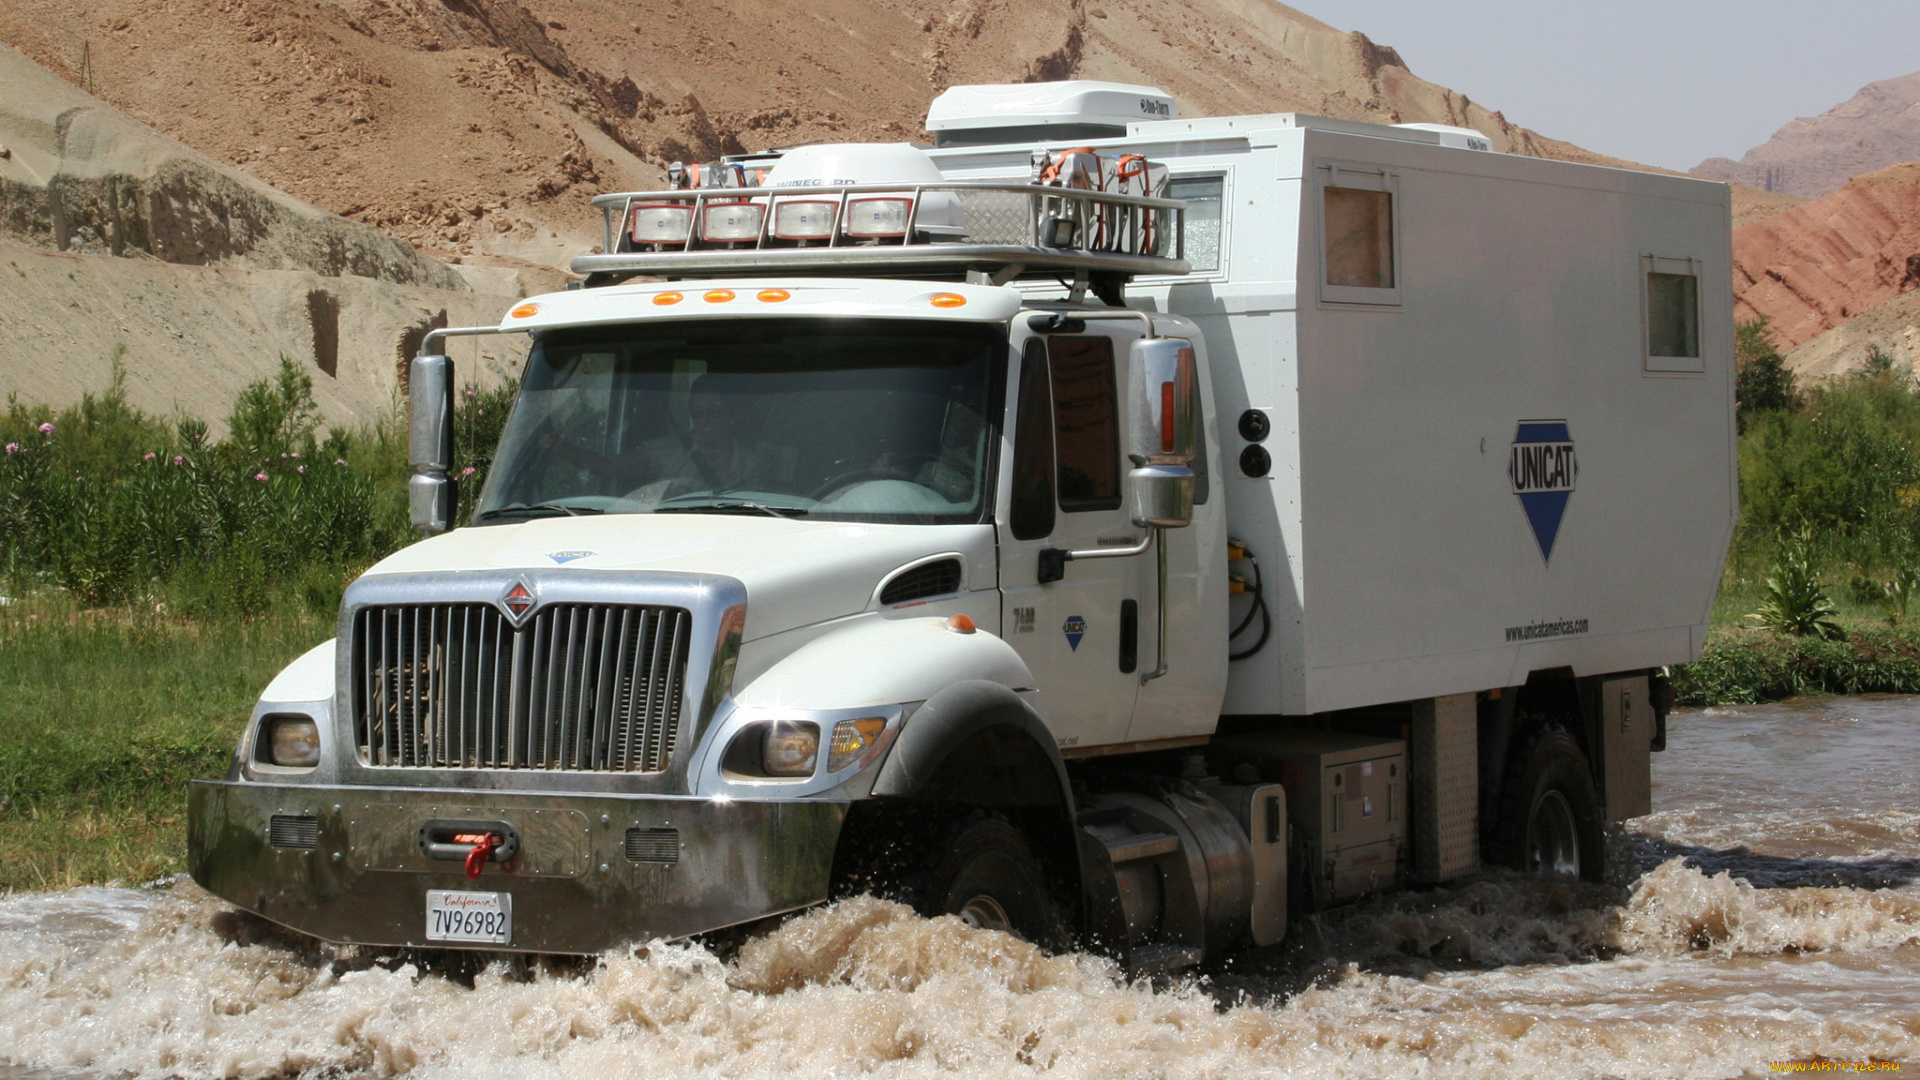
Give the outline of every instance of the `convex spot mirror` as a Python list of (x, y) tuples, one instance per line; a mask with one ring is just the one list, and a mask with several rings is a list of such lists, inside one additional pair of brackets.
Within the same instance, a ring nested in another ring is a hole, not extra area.
[(446, 355), (420, 355), (413, 358), (409, 371), (409, 459), (412, 475), (409, 480), (409, 503), (411, 523), (415, 529), (431, 535), (448, 529), (453, 510), (453, 487), (447, 475), (453, 459), (453, 363)]
[(1129, 471), (1128, 484), (1133, 506), (1133, 521), (1138, 526), (1156, 528), (1183, 528), (1192, 523), (1195, 474), (1186, 465), (1146, 465)]

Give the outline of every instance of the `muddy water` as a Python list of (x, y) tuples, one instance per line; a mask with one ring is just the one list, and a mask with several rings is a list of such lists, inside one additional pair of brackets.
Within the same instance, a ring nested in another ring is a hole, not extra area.
[(1655, 759), (1655, 812), (1615, 845), (1618, 888), (1566, 886), (1492, 878), (1376, 902), (1301, 926), (1291, 942), (1174, 985), (1127, 984), (1097, 958), (1042, 956), (1015, 941), (864, 898), (796, 919), (723, 960), (698, 946), (656, 946), (570, 971), (494, 967), (457, 979), (385, 958), (323, 953), (272, 936), (186, 883), (152, 890), (87, 889), (0, 899), (0, 1077), (139, 1076), (679, 1077), (1014, 1076), (1110, 1077), (1397, 1076), (1732, 1077), (1765, 1075), (1775, 1059), (1890, 1060), (1920, 1068), (1920, 698), (1851, 698), (1677, 714), (1669, 751)]

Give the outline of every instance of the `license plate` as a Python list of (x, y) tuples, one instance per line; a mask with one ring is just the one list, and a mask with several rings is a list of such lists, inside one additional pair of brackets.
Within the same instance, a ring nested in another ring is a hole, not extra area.
[(512, 897), (509, 893), (442, 890), (428, 890), (426, 901), (426, 937), (428, 941), (498, 944), (510, 944), (512, 939)]

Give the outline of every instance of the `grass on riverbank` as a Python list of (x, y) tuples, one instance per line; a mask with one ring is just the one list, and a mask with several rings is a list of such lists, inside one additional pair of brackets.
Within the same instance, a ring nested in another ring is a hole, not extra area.
[(1710, 631), (1700, 661), (1676, 669), (1675, 688), (1681, 705), (1747, 704), (1805, 695), (1875, 693), (1920, 693), (1920, 627), (1842, 619), (1846, 641), (1827, 641), (1811, 635), (1798, 637), (1736, 626), (1718, 627)]
[(297, 602), (272, 605), (273, 614), (250, 619), (187, 620), (148, 610), (82, 610), (58, 593), (44, 593), (0, 606), (0, 685), (8, 688), (0, 707), (0, 890), (66, 887), (117, 880), (133, 883), (185, 870), (185, 786), (190, 778), (222, 776), (249, 711), (264, 686), (283, 665), (331, 634), (333, 624)]

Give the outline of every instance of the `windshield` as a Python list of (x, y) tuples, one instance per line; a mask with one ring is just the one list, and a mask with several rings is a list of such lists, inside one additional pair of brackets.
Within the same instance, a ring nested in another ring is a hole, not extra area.
[(810, 318), (656, 322), (553, 332), (537, 342), (475, 518), (480, 523), (566, 514), (707, 512), (901, 523), (969, 523), (986, 519), (995, 380), (1004, 368), (1005, 335), (998, 326), (949, 322)]

